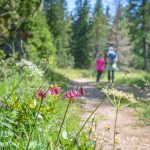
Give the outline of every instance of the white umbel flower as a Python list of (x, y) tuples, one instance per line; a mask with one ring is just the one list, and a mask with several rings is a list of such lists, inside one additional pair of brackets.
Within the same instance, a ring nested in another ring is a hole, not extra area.
[(27, 69), (32, 72), (31, 73), (30, 75), (37, 75), (41, 77), (43, 76), (44, 72), (38, 68), (35, 64), (32, 64), (34, 63), (25, 59), (21, 59), (21, 61), (15, 64), (18, 65), (16, 66), (23, 67), (25, 69)]

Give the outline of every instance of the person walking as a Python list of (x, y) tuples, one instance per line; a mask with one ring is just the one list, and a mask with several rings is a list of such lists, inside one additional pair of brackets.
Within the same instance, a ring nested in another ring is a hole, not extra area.
[(113, 46), (109, 47), (107, 54), (107, 62), (106, 69), (108, 72), (108, 81), (110, 84), (111, 80), (113, 84), (115, 77), (115, 70), (118, 70), (116, 63), (117, 59), (117, 55), (113, 47), (111, 47)]
[(98, 53), (96, 60), (96, 65), (97, 75), (96, 82), (99, 82), (102, 74), (105, 68), (105, 60), (102, 53)]

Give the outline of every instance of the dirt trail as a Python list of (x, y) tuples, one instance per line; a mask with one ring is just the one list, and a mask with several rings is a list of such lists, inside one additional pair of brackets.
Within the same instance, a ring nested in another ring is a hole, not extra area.
[[(118, 143), (116, 147), (117, 150), (150, 150), (150, 126), (141, 126), (140, 127), (138, 118), (134, 115), (135, 113), (134, 109), (129, 107), (120, 110), (118, 117), (117, 129), (116, 138), (117, 136), (116, 143)], [(113, 136), (114, 121), (115, 115), (115, 111), (114, 107), (107, 102), (104, 102), (102, 106), (97, 110), (91, 119), (92, 120), (93, 117), (95, 117), (95, 122), (96, 122), (94, 126), (93, 133), (96, 133), (97, 139), (97, 143), (96, 150), (100, 150), (101, 145), (103, 150), (112, 150)], [(92, 80), (86, 79), (79, 79), (75, 81), (81, 84), (82, 84), (86, 92), (85, 97), (84, 96), (81, 103), (82, 113), (82, 121), (86, 120), (86, 119), (95, 108), (100, 102), (104, 97), (103, 93), (98, 89), (97, 89), (95, 85), (96, 85)], [(91, 126), (92, 122), (93, 121), (90, 121), (87, 126)]]

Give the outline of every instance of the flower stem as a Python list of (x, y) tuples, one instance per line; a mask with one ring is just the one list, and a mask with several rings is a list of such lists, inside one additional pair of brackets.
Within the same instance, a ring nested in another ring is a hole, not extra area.
[[(73, 141), (74, 143), (77, 139), (77, 138), (85, 126), (87, 122), (88, 122), (91, 117), (102, 104), (105, 100), (101, 101), (99, 105), (95, 108), (86, 120), (76, 135)], [(70, 144), (68, 148), (72, 145)]]
[(64, 116), (61, 124), (60, 129), (57, 136), (56, 142), (56, 146), (57, 146), (60, 134), (65, 120), (69, 107), (69, 106), (71, 102), (71, 97), (68, 102), (68, 103)]
[(92, 130), (94, 123), (95, 119), (95, 115), (92, 120), (92, 121), (89, 132), (89, 138), (90, 138)]
[(115, 150), (115, 146), (116, 142), (115, 139), (116, 141), (116, 131), (117, 121), (119, 108), (117, 106), (116, 111), (115, 121), (114, 130), (114, 135), (113, 146), (113, 150)]
[(40, 108), (41, 108), (44, 97), (45, 97), (49, 90), (49, 87), (45, 93), (41, 98), (40, 104), (35, 118), (34, 121), (31, 133), (30, 134), (28, 142), (26, 148), (26, 150), (28, 150), (29, 145), (32, 138), (32, 135), (36, 124), (36, 120), (37, 121), (40, 110)]
[(40, 110), (40, 108), (41, 108), (44, 96), (41, 98), (41, 99), (39, 107), (35, 118), (34, 121), (31, 133), (30, 134), (28, 142), (26, 148), (26, 150), (28, 150), (29, 145), (32, 138), (32, 136), (36, 123)]
[[(98, 135), (95, 142), (95, 144), (93, 150), (96, 150), (98, 138)], [(101, 149), (100, 148), (100, 150), (101, 150)]]
[(21, 82), (22, 82), (25, 77), (26, 77), (27, 73), (25, 73), (25, 75), (21, 77), (21, 78), (17, 84), (16, 85), (8, 96), (7, 99), (11, 98), (10, 97), (18, 87)]

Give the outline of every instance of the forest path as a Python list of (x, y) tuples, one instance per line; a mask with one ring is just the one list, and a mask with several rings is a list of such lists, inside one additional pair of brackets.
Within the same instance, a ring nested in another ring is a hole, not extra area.
[[(119, 150), (150, 150), (150, 126), (143, 126), (139, 125), (139, 121), (137, 117), (135, 115), (135, 111), (132, 107), (127, 107), (122, 109), (119, 112), (117, 125), (116, 140), (116, 149)], [(94, 133), (97, 137), (97, 141), (96, 150), (100, 150), (101, 146), (103, 150), (112, 150), (113, 138), (114, 121), (115, 115), (115, 111), (114, 107), (105, 100), (105, 101), (100, 108), (96, 111), (87, 125), (88, 130), (92, 123), (92, 119), (94, 118), (94, 122), (93, 131), (90, 136), (94, 136)], [(101, 101), (105, 98), (103, 94), (100, 90), (96, 88), (96, 84), (93, 80), (84, 78), (80, 78), (82, 79), (76, 79), (74, 82), (78, 83), (83, 85), (84, 88), (86, 93), (84, 97), (82, 99), (80, 104), (81, 106), (82, 121), (81, 124), (83, 124), (86, 119)]]

